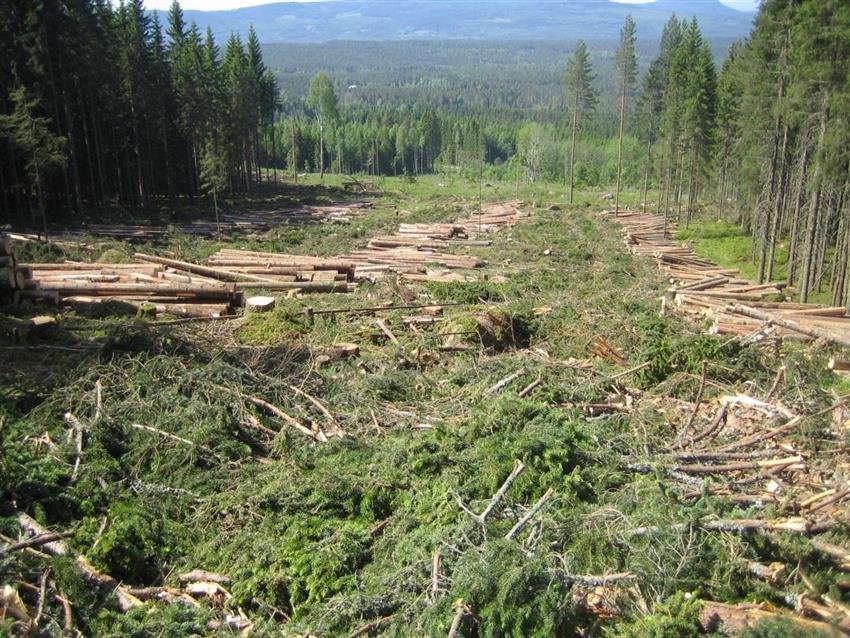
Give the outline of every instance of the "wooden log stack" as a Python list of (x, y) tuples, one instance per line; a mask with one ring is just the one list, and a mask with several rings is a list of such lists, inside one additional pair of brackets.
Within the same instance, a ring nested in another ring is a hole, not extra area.
[(18, 263), (12, 249), (11, 241), (8, 237), (0, 235), (0, 300), (10, 303), (14, 301), (16, 296), (25, 288), (26, 281), (31, 275), (26, 266)]
[(211, 221), (195, 221), (190, 223), (169, 225), (90, 224), (87, 228), (88, 234), (100, 237), (124, 240), (154, 241), (161, 240), (173, 233), (201, 237), (214, 237), (220, 234), (260, 233), (268, 231), (282, 225), (307, 225), (323, 223), (347, 223), (365, 209), (372, 206), (371, 202), (352, 202), (334, 204), (326, 206), (308, 206), (295, 209), (282, 209), (267, 211), (245, 211), (238, 213), (223, 213), (219, 223)]
[[(676, 230), (676, 224), (658, 215), (622, 212), (616, 218), (623, 228), (625, 244), (632, 253), (654, 258), (659, 269), (668, 275), (671, 285), (663, 301), (664, 306), (682, 314), (699, 319), (708, 318), (712, 323), (710, 333), (746, 336), (770, 333), (781, 337), (807, 340), (822, 338), (837, 343), (850, 344), (850, 318), (843, 307), (794, 303), (785, 300), (786, 285), (783, 281), (757, 284), (742, 278), (737, 270), (723, 268), (710, 260), (698, 256), (689, 245), (677, 244), (672, 237)], [(613, 213), (607, 210), (604, 215), (613, 217)]]
[(134, 254), (136, 262), (128, 264), (84, 263), (37, 263), (20, 265), (26, 276), (21, 289), (15, 291), (16, 299), (40, 299), (76, 307), (98, 304), (108, 301), (119, 301), (137, 308), (145, 305), (156, 312), (186, 317), (216, 317), (229, 315), (244, 304), (246, 292), (257, 289), (273, 291), (301, 290), (305, 292), (350, 292), (357, 286), (353, 281), (354, 267), (350, 264), (310, 258), (295, 258), (275, 261), (266, 254), (224, 250), (206, 265), (141, 253)]
[(297, 288), (339, 286), (391, 272), (402, 274), (411, 280), (444, 282), (467, 281), (468, 277), (447, 272), (451, 270), (468, 270), (482, 267), (486, 263), (480, 257), (457, 253), (456, 248), (487, 247), (491, 242), (476, 237), (509, 227), (531, 215), (518, 209), (522, 202), (509, 202), (505, 204), (490, 204), (483, 206), (481, 215), (448, 223), (418, 224), (401, 224), (396, 234), (371, 238), (365, 247), (342, 256), (327, 259), (279, 253), (223, 249), (208, 259), (208, 266), (267, 280), (274, 280), (281, 290), (287, 287)]
[[(157, 311), (182, 316), (223, 316), (244, 305), (245, 294), (254, 290), (320, 292), (352, 292), (359, 280), (389, 271), (410, 275), (417, 281), (467, 281), (468, 277), (450, 271), (482, 267), (485, 262), (478, 257), (451, 251), (459, 247), (488, 246), (490, 242), (475, 237), (511, 226), (529, 215), (519, 210), (519, 202), (485, 205), (481, 215), (449, 224), (403, 224), (396, 235), (373, 239), (366, 247), (343, 256), (328, 258), (223, 248), (202, 264), (137, 252), (131, 264), (75, 263), (14, 265), (21, 274), (14, 293), (21, 298), (41, 299), (75, 305), (95, 304), (110, 300), (121, 301), (135, 307), (148, 304)], [(340, 219), (372, 204), (358, 203), (336, 207), (316, 207), (291, 218), (304, 219)], [(163, 236), (157, 227), (104, 227), (104, 232), (125, 238), (155, 238)], [(256, 227), (273, 213), (252, 214), (244, 223)], [(241, 220), (224, 216), (227, 223), (240, 224)], [(212, 230), (199, 225), (202, 235)], [(5, 260), (14, 264), (14, 257)]]
[[(481, 214), (447, 223), (401, 223), (396, 234), (376, 237), (370, 240), (365, 248), (351, 253), (345, 257), (356, 264), (355, 279), (369, 278), (388, 271), (402, 274), (412, 280), (441, 282), (462, 281), (467, 278), (446, 273), (444, 269), (472, 269), (481, 267), (486, 263), (478, 257), (449, 252), (456, 248), (486, 247), (491, 245), (491, 241), (480, 237), (509, 227), (529, 217), (530, 213), (519, 210), (523, 202), (512, 201), (501, 204), (497, 203), (483, 205)], [(429, 266), (440, 266), (443, 270), (435, 274)]]

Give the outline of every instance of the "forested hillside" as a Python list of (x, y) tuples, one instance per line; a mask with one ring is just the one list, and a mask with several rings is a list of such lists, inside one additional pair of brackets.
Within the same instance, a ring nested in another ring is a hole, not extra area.
[(614, 39), (625, 17), (631, 12), (643, 24), (646, 38), (657, 39), (669, 15), (674, 12), (696, 15), (705, 26), (710, 38), (741, 38), (748, 32), (754, 13), (734, 10), (717, 0), (655, 0), (651, 3), (635, 4), (616, 3), (609, 0), (560, 0), (556, 2), (528, 2), (524, 0), (438, 0), (401, 0), (394, 2), (379, 0), (337, 0), (332, 2), (276, 2), (227, 11), (191, 11), (187, 13), (190, 20), (210, 24), (216, 37), (226, 37), (232, 31), (246, 33), (251, 24), (257, 28), (263, 43), (294, 42), (313, 43), (337, 40), (385, 40), (464, 39), (495, 41), (518, 40), (574, 40), (581, 37), (604, 41)]

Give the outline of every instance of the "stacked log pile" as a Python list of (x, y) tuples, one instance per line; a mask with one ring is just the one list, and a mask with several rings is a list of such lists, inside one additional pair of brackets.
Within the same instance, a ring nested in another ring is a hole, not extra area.
[(265, 232), (282, 225), (306, 225), (322, 223), (347, 223), (364, 209), (371, 208), (372, 202), (352, 202), (325, 206), (308, 206), (296, 209), (281, 209), (269, 211), (249, 211), (238, 213), (223, 213), (219, 223), (212, 221), (196, 221), (191, 223), (166, 226), (160, 225), (90, 224), (87, 229), (89, 234), (99, 237), (127, 240), (155, 241), (163, 239), (171, 233), (183, 234), (198, 237), (213, 237), (220, 234), (259, 233)]
[[(244, 306), (246, 292), (251, 290), (321, 292), (352, 292), (360, 280), (388, 271), (402, 273), (416, 280), (435, 281), (466, 281), (468, 277), (451, 271), (483, 267), (484, 261), (478, 257), (448, 252), (453, 247), (487, 246), (490, 242), (475, 237), (509, 227), (529, 215), (518, 210), (519, 202), (485, 206), (481, 215), (449, 224), (402, 225), (397, 235), (372, 239), (365, 248), (340, 257), (327, 258), (225, 248), (210, 257), (205, 265), (143, 253), (135, 253), (135, 264), (88, 263), (24, 264), (18, 293), (21, 298), (41, 298), (55, 303), (78, 304), (95, 304), (111, 300), (121, 301), (136, 306), (150, 304), (159, 312), (189, 317), (213, 317), (231, 314), (234, 308)], [(326, 219), (347, 215), (370, 204), (349, 204), (342, 207), (315, 207)], [(110, 227), (109, 231), (124, 237), (154, 237), (143, 233), (160, 231), (137, 227)]]
[(289, 287), (305, 288), (299, 282), (307, 282), (316, 285), (334, 282), (338, 285), (347, 282), (373, 278), (387, 272), (399, 273), (412, 280), (448, 282), (470, 280), (467, 276), (450, 271), (479, 268), (486, 263), (476, 256), (451, 252), (455, 248), (486, 247), (492, 243), (477, 237), (511, 226), (530, 215), (519, 210), (520, 202), (509, 202), (505, 204), (488, 204), (483, 207), (481, 216), (475, 216), (450, 223), (418, 224), (401, 224), (396, 234), (373, 237), (364, 248), (335, 258), (326, 259), (279, 253), (225, 249), (210, 258), (207, 264), (258, 277), (275, 278), (282, 289)]
[(91, 263), (56, 263), (52, 264), (29, 264), (33, 277), (26, 282), (25, 297), (45, 299), (56, 304), (62, 303), (74, 307), (99, 304), (108, 301), (119, 301), (138, 308), (143, 305), (153, 308), (157, 312), (186, 317), (214, 317), (232, 314), (233, 308), (243, 305), (243, 296), (236, 284), (197, 275), (190, 275), (183, 271), (151, 263), (117, 264)]
[(21, 298), (37, 298), (73, 306), (96, 304), (106, 301), (120, 301), (136, 307), (144, 305), (152, 307), (158, 312), (187, 317), (216, 317), (232, 314), (234, 309), (244, 305), (246, 292), (256, 288), (274, 291), (297, 289), (307, 292), (351, 292), (357, 284), (352, 283), (354, 266), (310, 258), (270, 262), (267, 255), (242, 251), (223, 251), (207, 265), (139, 253), (135, 254), (136, 264), (74, 263), (27, 264), (23, 268), (28, 275), (22, 290), (15, 293)]
[[(485, 262), (477, 257), (447, 252), (453, 248), (487, 247), (491, 244), (490, 240), (478, 238), (514, 225), (531, 214), (520, 210), (521, 202), (508, 202), (503, 204), (488, 204), (483, 206), (481, 214), (449, 223), (435, 223), (401, 224), (396, 234), (376, 237), (370, 240), (365, 249), (353, 252), (345, 257), (356, 264), (356, 278), (361, 279), (389, 271), (400, 273), (412, 280), (447, 282), (468, 280), (464, 276), (446, 271), (453, 269), (470, 269), (483, 266)], [(429, 264), (443, 267), (436, 270), (428, 268)]]
[[(665, 306), (685, 315), (712, 320), (711, 333), (754, 337), (767, 334), (806, 340), (821, 338), (850, 346), (850, 319), (845, 308), (806, 303), (802, 304), (785, 301), (786, 284), (782, 282), (757, 284), (742, 278), (737, 270), (723, 268), (711, 261), (698, 256), (690, 246), (677, 244), (672, 238), (676, 226), (659, 215), (625, 212), (616, 217), (623, 227), (626, 245), (632, 253), (654, 258), (659, 268), (669, 276), (671, 285), (663, 302)], [(610, 211), (603, 214), (614, 216)]]
[(0, 298), (8, 302), (14, 300), (16, 295), (19, 295), (24, 288), (27, 280), (31, 275), (26, 266), (18, 263), (12, 250), (11, 246), (11, 242), (8, 237), (0, 236)]
[(222, 249), (208, 259), (208, 265), (216, 270), (226, 272), (235, 279), (240, 280), (243, 287), (264, 288), (270, 290), (285, 290), (297, 288), (307, 291), (350, 291), (354, 289), (355, 263), (345, 258), (334, 258), (328, 259), (309, 256), (257, 251), (230, 249)]

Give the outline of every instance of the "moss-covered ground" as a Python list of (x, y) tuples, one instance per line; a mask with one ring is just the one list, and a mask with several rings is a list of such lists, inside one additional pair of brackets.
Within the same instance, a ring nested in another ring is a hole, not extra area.
[[(361, 286), (355, 294), (281, 298), (274, 312), (243, 320), (158, 326), (113, 307), (95, 315), (63, 314), (57, 332), (34, 344), (8, 330), (0, 349), (0, 535), (18, 538), (14, 511), (25, 511), (47, 528), (77, 532), (67, 543), (102, 571), (131, 586), (172, 585), (179, 573), (202, 568), (231, 578), (225, 605), (188, 606), (150, 602), (127, 613), (118, 610), (114, 596), (84, 584), (70, 559), (28, 552), (0, 553), (0, 578), (34, 606), (43, 571), (73, 606), (73, 626), (84, 636), (149, 636), (231, 635), (234, 630), (215, 624), (225, 612), (250, 618), (255, 636), (347, 636), (368, 625), (365, 636), (446, 636), (459, 604), (469, 606), (460, 628), (461, 636), (699, 636), (697, 600), (781, 602), (777, 591), (803, 591), (798, 579), (778, 589), (760, 582), (746, 568), (748, 560), (804, 566), (808, 579), (841, 599), (841, 573), (816, 555), (805, 537), (706, 532), (686, 524), (707, 517), (763, 517), (758, 505), (735, 505), (710, 493), (689, 500), (662, 469), (637, 474), (631, 468), (654, 461), (683, 424), (656, 408), (660, 401), (693, 402), (704, 363), (709, 381), (704, 401), (730, 391), (765, 396), (781, 364), (788, 370), (779, 392), (786, 404), (806, 413), (827, 405), (838, 379), (825, 370), (830, 348), (786, 344), (773, 348), (705, 335), (700, 326), (658, 314), (665, 283), (650, 263), (625, 252), (618, 230), (593, 212), (603, 206), (598, 193), (583, 193), (568, 207), (563, 186), (490, 183), (480, 186), (484, 202), (520, 197), (534, 218), (494, 236), (492, 247), (473, 249), (489, 262), (477, 283), (415, 285), (389, 278)], [(479, 186), (457, 177), (382, 180), (374, 207), (348, 224), (278, 229), (261, 238), (220, 241), (177, 240), (144, 248), (198, 259), (225, 245), (310, 254), (337, 255), (404, 221), (443, 221), (476, 211)], [(415, 309), (380, 313), (399, 341), (387, 342), (370, 314), (305, 315), (305, 308), (365, 307), (388, 301), (405, 304), (450, 302), (438, 323), (409, 329), (403, 322)], [(599, 619), (570, 576), (634, 573), (612, 616)], [(327, 417), (295, 387), (323, 402), (347, 436), (318, 444), (257, 409), (246, 397), (261, 397), (306, 424), (328, 427)], [(482, 524), (465, 510), (480, 513), (518, 461), (526, 467), (492, 516)], [(108, 241), (85, 251), (29, 255), (46, 258), (130, 255), (129, 246)], [(550, 489), (549, 505), (510, 541), (505, 534)], [(359, 357), (330, 362), (320, 354), (341, 341), (360, 345)], [(623, 355), (625, 363), (593, 358), (588, 347), (599, 336)], [(75, 477), (76, 444), (63, 415), (69, 411), (83, 423), (82, 453)], [(43, 633), (61, 635), (61, 609), (49, 599)], [(311, 196), (338, 199), (340, 183), (331, 178)], [(628, 406), (597, 416), (584, 407), (616, 400)], [(44, 310), (4, 309), (7, 323)], [(521, 374), (499, 391), (490, 388), (518, 370)], [(434, 552), (442, 558), (436, 584), (432, 572)], [(754, 635), (800, 635), (787, 628)], [(16, 629), (9, 618), (0, 621), (0, 633)], [(846, 531), (836, 530), (832, 542), (846, 541)], [(653, 534), (630, 535), (636, 528), (652, 528)], [(134, 424), (181, 437), (180, 442)], [(520, 391), (539, 379), (539, 384), (522, 398)], [(635, 374), (616, 375), (646, 362)]]

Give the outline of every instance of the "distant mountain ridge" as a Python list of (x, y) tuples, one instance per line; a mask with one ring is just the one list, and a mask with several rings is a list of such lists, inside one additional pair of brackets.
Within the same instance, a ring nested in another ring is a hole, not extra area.
[(297, 42), (312, 43), (336, 40), (411, 40), (434, 39), (525, 40), (549, 40), (572, 41), (580, 37), (592, 42), (616, 39), (624, 19), (630, 13), (636, 18), (640, 40), (657, 39), (672, 12), (684, 17), (697, 16), (707, 39), (727, 41), (743, 37), (749, 33), (754, 14), (733, 9), (715, 0), (661, 0), (648, 4), (623, 4), (602, 0), (336, 0), (323, 2), (283, 2), (227, 11), (185, 11), (187, 21), (196, 21), (203, 31), (208, 24), (218, 39), (226, 38), (232, 31), (244, 34), (252, 23), (263, 43)]

